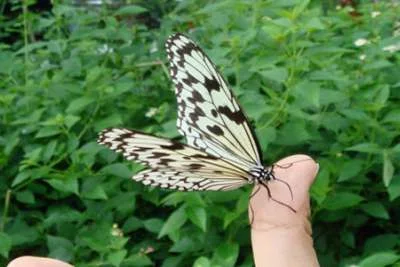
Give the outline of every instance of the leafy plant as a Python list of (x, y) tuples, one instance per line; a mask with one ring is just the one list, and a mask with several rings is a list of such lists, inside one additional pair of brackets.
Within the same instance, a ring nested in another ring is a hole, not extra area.
[(317, 253), (322, 266), (386, 266), (399, 264), (399, 216), (400, 176), (399, 171), (400, 147), (398, 143), (400, 130), (399, 57), (400, 45), (399, 6), (396, 1), (359, 4), (357, 17), (348, 8), (332, 9), (325, 15), (319, 1), (203, 1), (161, 2), (153, 5), (145, 1), (136, 5), (85, 7), (55, 2), (50, 12), (36, 13), (33, 8), (35, 1), (12, 2), (6, 8), (14, 13), (2, 13), (0, 55), (0, 191), (2, 196), (0, 234), (1, 265), (18, 256), (28, 254), (56, 257), (83, 266), (253, 266), (246, 207), (250, 188), (228, 192), (183, 193), (150, 189), (128, 179), (141, 168), (96, 144), (97, 133), (108, 126), (123, 126), (171, 138), (180, 138), (175, 128), (176, 114), (175, 98), (167, 72), (163, 44), (169, 34), (177, 31), (188, 32), (208, 53), (228, 79), (254, 126), (269, 164), (290, 153), (308, 153), (320, 163), (320, 173), (311, 191), (313, 232)]

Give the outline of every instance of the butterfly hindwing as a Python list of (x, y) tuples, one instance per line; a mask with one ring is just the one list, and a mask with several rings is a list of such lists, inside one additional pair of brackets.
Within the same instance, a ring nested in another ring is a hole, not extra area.
[(232, 92), (225, 81), (207, 55), (191, 40), (183, 34), (178, 33), (171, 36), (166, 43), (166, 48), (170, 65), (170, 75), (175, 86), (178, 105), (178, 117), (177, 126), (181, 133), (186, 137), (188, 144), (217, 157), (221, 157), (244, 169), (249, 169), (256, 165), (261, 165), (259, 147), (247, 120)]
[(135, 131), (122, 128), (111, 128), (101, 132), (99, 136), (98, 142), (121, 154), (127, 159), (139, 162), (150, 168), (135, 175), (133, 179), (148, 185), (171, 189), (186, 190), (231, 190), (246, 184), (248, 181), (249, 174), (231, 163), (218, 158), (205, 152), (174, 141), (149, 135)]

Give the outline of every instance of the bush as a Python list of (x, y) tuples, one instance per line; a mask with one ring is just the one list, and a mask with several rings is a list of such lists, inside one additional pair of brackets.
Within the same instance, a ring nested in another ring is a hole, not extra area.
[(83, 266), (253, 266), (246, 207), (250, 188), (227, 192), (183, 193), (150, 189), (129, 179), (141, 167), (96, 144), (97, 133), (106, 127), (123, 126), (170, 138), (180, 138), (175, 127), (176, 115), (175, 98), (166, 68), (166, 57), (163, 47), (168, 34), (178, 31), (187, 32), (202, 46), (228, 79), (255, 128), (268, 164), (290, 153), (309, 153), (321, 164), (320, 173), (311, 191), (313, 234), (321, 266), (384, 266), (399, 263), (400, 185), (399, 161), (400, 101), (400, 40), (399, 4), (395, 1), (359, 4), (355, 13), (349, 7), (326, 10), (319, 2), (295, 1), (187, 1), (155, 4), (151, 2), (119, 7), (82, 7), (56, 2), (50, 12), (37, 13), (28, 6), (12, 3), (13, 16), (2, 16), (0, 54), (0, 147), (0, 191), (3, 196), (0, 239), (1, 265), (18, 256), (28, 254), (55, 257)]

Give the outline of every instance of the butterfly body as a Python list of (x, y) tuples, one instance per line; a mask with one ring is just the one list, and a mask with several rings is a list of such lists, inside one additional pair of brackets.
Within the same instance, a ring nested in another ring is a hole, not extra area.
[(267, 182), (271, 180), (275, 179), (274, 173), (273, 171), (273, 167), (270, 167), (258, 166), (253, 169), (249, 172), (252, 174), (252, 183), (262, 183)]

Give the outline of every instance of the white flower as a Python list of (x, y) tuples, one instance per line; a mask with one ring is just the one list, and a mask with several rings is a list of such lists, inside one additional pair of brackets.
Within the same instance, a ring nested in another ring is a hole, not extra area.
[(114, 236), (122, 237), (123, 236), (123, 232), (118, 226), (118, 224), (113, 224), (112, 230), (111, 231), (111, 235)]
[(382, 49), (384, 51), (392, 53), (399, 51), (400, 51), (400, 43), (398, 43), (396, 44), (387, 46)]
[(150, 118), (157, 114), (158, 113), (158, 109), (153, 107), (151, 108), (146, 112), (145, 117)]
[(361, 38), (357, 39), (354, 43), (355, 46), (360, 47), (365, 45), (369, 43), (370, 42), (366, 39), (364, 38)]
[(115, 50), (114, 49), (109, 47), (107, 44), (103, 44), (103, 46), (99, 47), (97, 50), (98, 53), (101, 54), (111, 53)]
[(365, 54), (361, 54), (359, 57), (360, 60), (363, 61), (366, 59), (366, 55)]
[(371, 16), (372, 18), (376, 18), (377, 16), (381, 15), (381, 12), (377, 11), (373, 11), (372, 13), (371, 11)]
[(151, 45), (150, 49), (150, 53), (154, 53), (158, 51), (158, 46), (157, 42), (154, 41)]

